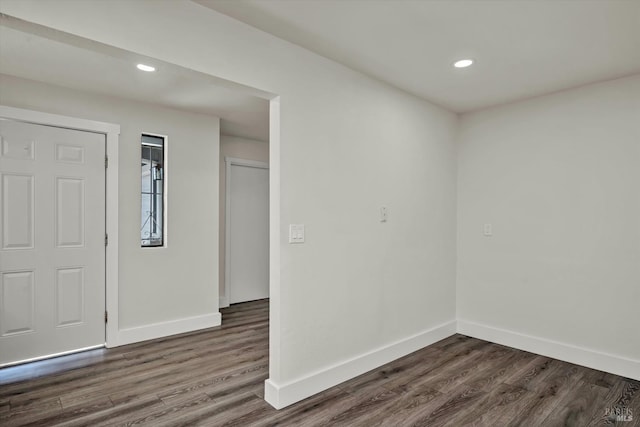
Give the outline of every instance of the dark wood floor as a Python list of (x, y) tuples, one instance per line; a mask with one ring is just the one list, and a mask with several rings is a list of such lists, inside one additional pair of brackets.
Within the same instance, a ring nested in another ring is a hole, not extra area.
[[(263, 384), (268, 372), (268, 301), (260, 301), (233, 306), (223, 311), (223, 327), (107, 350), (99, 350), (0, 370), (0, 426), (55, 426), (145, 425), (158, 426), (202, 425), (207, 426), (398, 426), (570, 426), (619, 425), (628, 427), (640, 425), (640, 382), (460, 335), (456, 335), (280, 411), (275, 410), (262, 400)], [(617, 409), (635, 418), (630, 422), (612, 421), (607, 413)]]

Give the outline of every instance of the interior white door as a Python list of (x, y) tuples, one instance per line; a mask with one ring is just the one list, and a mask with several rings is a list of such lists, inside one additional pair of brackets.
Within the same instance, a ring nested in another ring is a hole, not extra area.
[(269, 296), (269, 176), (267, 167), (242, 165), (228, 162), (227, 184), (227, 201), (228, 205), (227, 216), (228, 225), (227, 229), (228, 233), (226, 237), (228, 246), (227, 257), (227, 273), (228, 295), (230, 304), (266, 298)]
[(105, 135), (6, 120), (0, 120), (0, 346), (0, 366), (105, 344)]

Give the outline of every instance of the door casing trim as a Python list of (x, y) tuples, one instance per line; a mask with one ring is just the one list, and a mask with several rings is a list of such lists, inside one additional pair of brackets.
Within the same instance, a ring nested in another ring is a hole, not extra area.
[(118, 314), (118, 187), (119, 168), (118, 163), (118, 152), (120, 129), (120, 125), (30, 110), (0, 105), (0, 118), (9, 119), (22, 122), (97, 133), (105, 135), (106, 147), (106, 154), (108, 158), (108, 166), (106, 170), (105, 207), (106, 220), (105, 229), (108, 236), (108, 242), (105, 253), (105, 308), (108, 314), (108, 320), (105, 326), (105, 347), (118, 347), (118, 333), (119, 329)]
[(226, 191), (225, 192), (225, 261), (224, 284), (225, 295), (219, 298), (219, 308), (229, 307), (230, 301), (230, 289), (229, 285), (230, 273), (230, 253), (231, 249), (230, 242), (230, 234), (231, 225), (230, 221), (231, 205), (230, 195), (231, 185), (231, 167), (235, 165), (269, 170), (269, 163), (232, 157), (225, 157), (225, 175), (226, 179), (225, 184)]

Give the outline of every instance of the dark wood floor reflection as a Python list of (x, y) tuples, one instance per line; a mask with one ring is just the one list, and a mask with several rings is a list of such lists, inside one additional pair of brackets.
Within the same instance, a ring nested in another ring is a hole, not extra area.
[[(189, 425), (220, 426), (416, 426), (581, 426), (600, 425), (640, 426), (640, 382), (460, 335), (456, 335), (280, 411), (276, 411), (262, 400), (264, 382), (268, 373), (268, 301), (258, 301), (234, 306), (223, 310), (223, 327), (106, 350), (99, 350), (0, 370), (0, 426), (81, 426), (126, 425), (175, 426)], [(633, 421), (615, 421), (615, 415), (632, 416)]]

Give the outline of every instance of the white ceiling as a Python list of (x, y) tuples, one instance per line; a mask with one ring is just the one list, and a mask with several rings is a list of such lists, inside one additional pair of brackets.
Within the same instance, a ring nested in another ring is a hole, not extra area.
[[(640, 1), (634, 0), (456, 0), (442, 1), (410, 0), (194, 0), (201, 4), (405, 90), (456, 112), (464, 112), (640, 72)], [(454, 69), (450, 66), (457, 58), (475, 58), (476, 64), (466, 69)]]
[[(155, 61), (124, 51), (62, 33), (51, 32), (44, 35), (0, 25), (0, 73), (96, 93), (136, 100), (172, 108), (221, 117), (221, 133), (268, 142), (269, 122), (268, 101), (252, 95), (245, 91), (222, 84), (214, 78), (172, 65)], [(139, 62), (151, 63), (159, 68), (156, 73), (144, 73), (134, 67)]]

